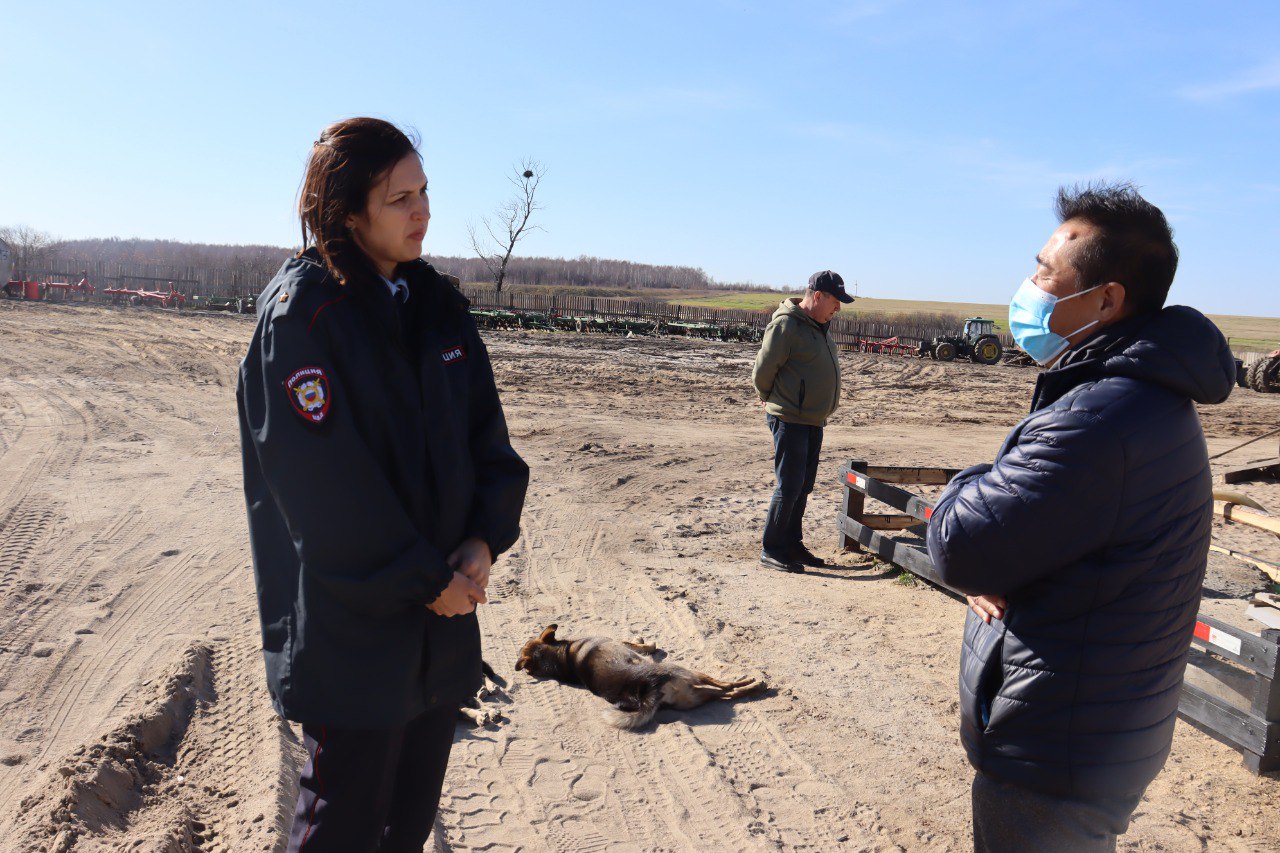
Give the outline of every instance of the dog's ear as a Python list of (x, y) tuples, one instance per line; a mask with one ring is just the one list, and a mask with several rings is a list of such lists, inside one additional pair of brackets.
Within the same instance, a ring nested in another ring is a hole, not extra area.
[(517, 661), (515, 665), (515, 670), (520, 671), (524, 669), (526, 664), (526, 659), (523, 655)]
[(543, 643), (550, 643), (555, 641), (555, 633), (558, 627), (556, 624), (551, 624), (542, 631), (538, 639), (538, 642)]

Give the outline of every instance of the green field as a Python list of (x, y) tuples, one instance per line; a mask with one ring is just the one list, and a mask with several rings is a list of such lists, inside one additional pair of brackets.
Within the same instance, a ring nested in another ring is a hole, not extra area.
[(798, 294), (792, 293), (787, 294), (776, 292), (744, 291), (746, 292), (718, 292), (707, 295), (692, 294), (679, 296), (668, 300), (668, 304), (730, 309), (749, 310), (776, 308), (784, 296), (793, 296)]
[[(998, 330), (1006, 330), (1008, 305), (916, 300), (882, 299), (860, 296), (853, 304), (842, 309), (848, 314), (884, 316), (915, 313), (950, 314), (964, 318), (979, 316), (995, 320)], [(1234, 349), (1270, 349), (1280, 347), (1280, 318), (1209, 315), (1227, 337)], [(793, 293), (747, 291), (742, 293), (729, 291), (680, 296), (670, 300), (671, 304), (740, 309), (762, 309), (775, 307), (784, 297), (798, 295)]]

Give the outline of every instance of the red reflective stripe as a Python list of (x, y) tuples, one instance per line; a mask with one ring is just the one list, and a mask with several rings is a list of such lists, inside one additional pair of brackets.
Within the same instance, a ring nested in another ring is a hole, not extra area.
[(853, 473), (847, 473), (847, 481), (851, 484), (856, 484), (857, 482), (856, 478)]
[(926, 520), (930, 519), (933, 513), (933, 508), (927, 507), (924, 511), (924, 516)]
[(1194, 636), (1207, 642), (1210, 640), (1210, 629), (1208, 625), (1202, 622), (1196, 621), (1194, 631)]
[(313, 325), (321, 312), (327, 307), (343, 300), (347, 297), (348, 293), (343, 293), (343, 294), (319, 306), (313, 315), (308, 326), (308, 332), (310, 332)]
[(319, 769), (319, 761), (327, 735), (327, 727), (321, 726), (321, 739), (317, 747), (315, 755), (312, 760), (313, 769), (317, 783), (317, 793), (310, 810), (307, 829), (299, 845), (299, 850), (305, 846), (313, 827), (316, 808), (323, 795), (323, 784)]

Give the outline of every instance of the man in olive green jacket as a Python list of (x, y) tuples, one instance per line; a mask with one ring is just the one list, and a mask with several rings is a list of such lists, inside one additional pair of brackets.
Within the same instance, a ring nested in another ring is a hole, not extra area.
[(820, 567), (826, 564), (802, 544), (802, 521), (808, 496), (814, 488), (826, 420), (839, 405), (840, 371), (836, 342), (828, 335), (828, 324), (841, 305), (853, 302), (838, 274), (828, 270), (811, 275), (804, 298), (783, 299), (766, 330), (751, 378), (766, 412), (766, 419), (774, 439), (776, 484), (765, 525), (761, 561), (766, 567), (802, 574), (807, 566)]

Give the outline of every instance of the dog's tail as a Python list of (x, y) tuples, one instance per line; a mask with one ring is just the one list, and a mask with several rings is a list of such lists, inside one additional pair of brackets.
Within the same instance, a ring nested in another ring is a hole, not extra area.
[(605, 721), (615, 727), (627, 730), (635, 730), (644, 726), (653, 719), (662, 702), (665, 684), (670, 678), (665, 675), (656, 675), (637, 685), (602, 714)]
[(496, 673), (490, 664), (482, 659), (481, 664), (482, 674), (499, 687), (506, 689), (508, 685), (507, 681)]

